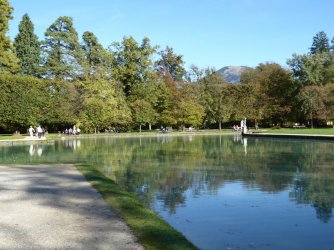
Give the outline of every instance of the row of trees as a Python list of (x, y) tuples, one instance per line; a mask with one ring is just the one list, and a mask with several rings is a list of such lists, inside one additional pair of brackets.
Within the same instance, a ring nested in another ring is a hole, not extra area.
[(247, 116), (248, 124), (260, 123), (264, 125), (286, 125), (293, 122), (305, 123), (309, 120), (316, 120), (318, 124), (333, 119), (333, 100), (334, 64), (333, 39), (331, 47), (326, 33), (320, 32), (314, 37), (310, 53), (303, 55), (293, 55), (288, 64), (291, 69), (286, 69), (275, 63), (261, 64), (254, 69), (248, 69), (242, 75), (241, 84), (231, 85), (226, 83), (222, 76), (213, 69), (200, 69), (194, 66), (187, 72), (181, 55), (176, 54), (170, 46), (160, 51), (158, 46), (151, 45), (148, 37), (139, 42), (132, 37), (124, 37), (122, 41), (112, 43), (108, 48), (104, 48), (93, 33), (88, 31), (83, 33), (81, 42), (70, 17), (61, 16), (46, 30), (44, 40), (40, 41), (34, 33), (34, 26), (28, 15), (24, 15), (19, 25), (19, 32), (12, 43), (6, 34), (13, 9), (7, 0), (0, 0), (0, 88), (5, 91), (0, 92), (0, 128), (4, 131), (25, 130), (28, 125), (42, 124), (52, 130), (60, 130), (75, 123), (86, 131), (91, 132), (115, 127), (124, 129), (168, 126), (182, 128), (186, 126), (222, 128)]

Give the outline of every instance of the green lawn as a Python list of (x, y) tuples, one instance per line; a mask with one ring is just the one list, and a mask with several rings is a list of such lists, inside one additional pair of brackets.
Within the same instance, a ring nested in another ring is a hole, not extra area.
[[(309, 129), (311, 128), (299, 129), (287, 128), (275, 129), (270, 128), (266, 129), (261, 129), (257, 131), (251, 130), (252, 132), (261, 133), (265, 133), (288, 134), (300, 134), (321, 135), (334, 135), (334, 128), (319, 128)], [(158, 135), (162, 133), (156, 130), (151, 131), (144, 131), (141, 133), (137, 132), (115, 133), (110, 133), (88, 134), (81, 134), (80, 137), (86, 137), (107, 136), (122, 136), (126, 137), (135, 136), (145, 136)], [(208, 130), (198, 130), (191, 132), (174, 131), (168, 133), (169, 135), (194, 134), (227, 134), (231, 133), (231, 129), (224, 129), (220, 131), (212, 129), (211, 130), (207, 129)], [(23, 139), (29, 136), (26, 134), (16, 135), (8, 134), (0, 134), (0, 140), (8, 140)], [(52, 140), (59, 139), (62, 137), (69, 138), (76, 138), (79, 136), (75, 135), (69, 136), (61, 134), (61, 135), (51, 133), (45, 136), (48, 140)]]
[(316, 128), (312, 129), (310, 128), (300, 129), (286, 128), (282, 128), (280, 129), (262, 129), (258, 131), (261, 132), (266, 133), (285, 134), (300, 134), (319, 135), (334, 135), (334, 128)]
[(28, 135), (19, 135), (5, 134), (1, 134), (0, 136), (0, 140), (12, 140), (19, 139), (23, 139)]

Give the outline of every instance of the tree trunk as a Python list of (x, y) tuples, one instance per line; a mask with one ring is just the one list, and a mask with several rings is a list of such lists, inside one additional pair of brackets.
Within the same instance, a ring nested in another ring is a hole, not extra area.
[(152, 129), (152, 125), (153, 124), (149, 123), (149, 128), (150, 132)]
[(258, 123), (256, 119), (255, 120), (255, 130), (258, 130)]
[(139, 131), (141, 134), (142, 128), (141, 130), (142, 125), (140, 123)]
[(95, 134), (97, 134), (97, 130), (96, 127), (94, 128)]
[(311, 110), (311, 127), (313, 130), (313, 112)]

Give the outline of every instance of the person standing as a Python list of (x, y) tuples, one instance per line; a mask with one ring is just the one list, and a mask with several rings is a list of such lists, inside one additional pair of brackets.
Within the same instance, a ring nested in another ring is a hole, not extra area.
[(43, 130), (42, 132), (42, 129), (40, 125), (37, 127), (37, 132), (38, 138), (41, 138)]
[(28, 130), (30, 138), (31, 136), (32, 138), (35, 131), (33, 127), (31, 125)]

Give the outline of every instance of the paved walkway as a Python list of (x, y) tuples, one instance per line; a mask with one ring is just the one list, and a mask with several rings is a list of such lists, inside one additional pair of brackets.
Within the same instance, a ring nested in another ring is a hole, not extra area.
[(38, 166), (22, 166), (6, 167), (0, 166), (0, 249), (125, 249), (144, 249), (138, 243), (125, 224), (111, 212), (100, 195), (72, 165), (42, 165)]

